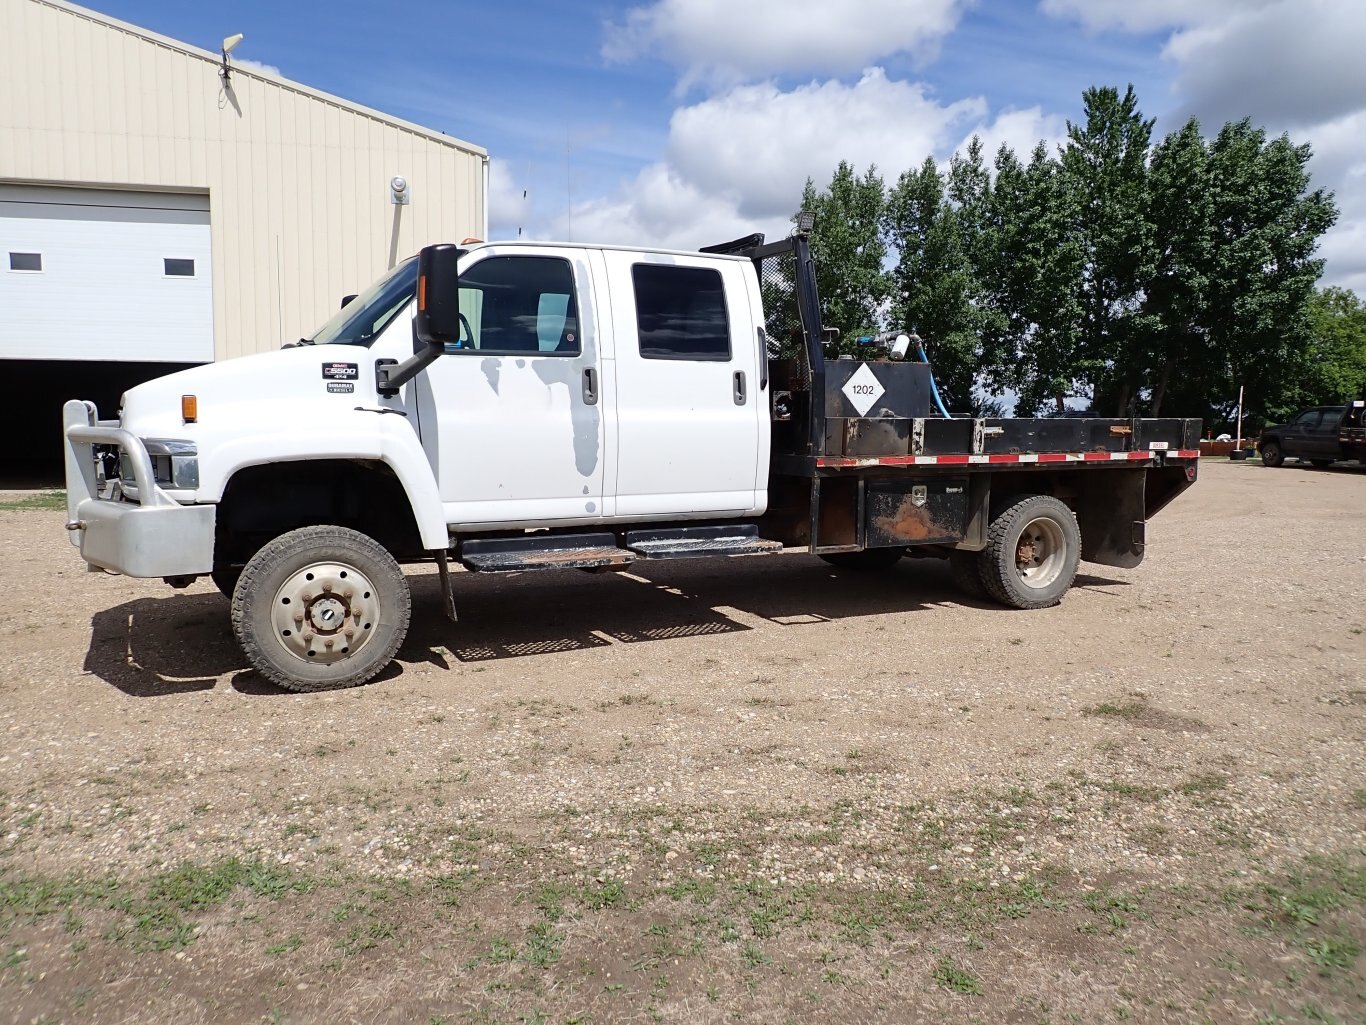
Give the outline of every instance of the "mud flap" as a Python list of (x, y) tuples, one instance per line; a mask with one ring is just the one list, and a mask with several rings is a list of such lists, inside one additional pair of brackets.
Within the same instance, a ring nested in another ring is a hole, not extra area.
[(1124, 568), (1137, 567), (1144, 558), (1146, 517), (1145, 498), (1146, 470), (1136, 469), (1092, 473), (1087, 482), (1090, 486), (1079, 497), (1076, 510), (1082, 543), (1081, 558), (1085, 561)]

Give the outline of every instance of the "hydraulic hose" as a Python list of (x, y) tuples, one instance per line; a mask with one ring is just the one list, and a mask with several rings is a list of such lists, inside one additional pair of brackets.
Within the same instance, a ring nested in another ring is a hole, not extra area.
[[(949, 419), (953, 418), (944, 405), (931, 368), (929, 377), (932, 396), (934, 401), (942, 416)], [(920, 360), (928, 366), (929, 361), (922, 341), (917, 337), (916, 341)]]

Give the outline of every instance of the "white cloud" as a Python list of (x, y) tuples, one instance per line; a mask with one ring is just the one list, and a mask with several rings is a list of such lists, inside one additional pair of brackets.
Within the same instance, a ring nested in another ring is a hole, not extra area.
[(992, 121), (981, 121), (963, 137), (957, 149), (965, 149), (973, 136), (979, 137), (982, 143), (984, 158), (989, 165), (993, 163), (996, 153), (1002, 145), (1009, 146), (1023, 163), (1027, 163), (1036, 145), (1042, 140), (1053, 152), (1056, 145), (1065, 137), (1066, 120), (1062, 115), (1044, 113), (1039, 106), (1029, 108), (1002, 110)]
[[(990, 119), (983, 99), (971, 98), (944, 105), (934, 101), (920, 84), (889, 80), (880, 68), (868, 69), (857, 83), (822, 82), (783, 91), (771, 83), (740, 87), (674, 112), (665, 159), (649, 166), (612, 196), (579, 204), (573, 209), (572, 232), (575, 238), (690, 249), (760, 231), (773, 238), (786, 236), (807, 177), (824, 187), (842, 158), (862, 172), (874, 163), (889, 183), (905, 170), (919, 166), (927, 156), (945, 159), (974, 133), (983, 136), (989, 160), (1001, 142), (1008, 142), (1025, 158), (1039, 138), (1058, 138), (1063, 122), (1034, 108), (1006, 111)], [(563, 237), (570, 227), (563, 216), (549, 233)]]
[(985, 113), (985, 101), (974, 97), (943, 106), (927, 96), (922, 84), (889, 80), (881, 68), (871, 68), (850, 86), (838, 81), (813, 82), (785, 92), (772, 83), (742, 86), (673, 113), (666, 159), (678, 177), (709, 194), (729, 196), (745, 216), (765, 217), (793, 211), (807, 176), (824, 185), (842, 158), (861, 169), (873, 164), (893, 175), (953, 143), (958, 126)]
[(232, 58), (231, 62), (232, 68), (264, 73), (278, 77), (283, 77), (280, 69), (276, 66), (252, 60), (248, 58)]
[(656, 54), (684, 69), (684, 85), (705, 79), (732, 82), (788, 73), (836, 75), (855, 72), (882, 57), (905, 52), (923, 60), (933, 56), (940, 40), (956, 26), (965, 0), (845, 0), (840, 4), (823, 0), (658, 0), (629, 10), (624, 23), (609, 26), (602, 53), (609, 61), (625, 61)]
[(519, 229), (525, 228), (530, 214), (530, 206), (525, 189), (515, 184), (506, 161), (491, 157), (490, 163), (488, 207), (491, 238), (515, 238)]
[(1316, 123), (1366, 106), (1366, 61), (1361, 60), (1366, 41), (1366, 5), (1320, 0), (1285, 1), (1234, 15), (1224, 21), (1176, 31), (1163, 51), (1179, 68), (1175, 89), (1191, 112), (1214, 124), (1251, 115), (1257, 122), (1286, 127)]
[(1143, 33), (1172, 28), (1221, 22), (1231, 15), (1270, 4), (1276, 0), (1041, 0), (1040, 9), (1046, 14), (1079, 22), (1091, 31), (1118, 30)]
[(1273, 135), (1288, 131), (1293, 141), (1310, 143), (1315, 155), (1310, 165), (1314, 186), (1333, 190), (1340, 209), (1339, 223), (1322, 238), (1321, 255), (1326, 258), (1325, 283), (1346, 285), (1366, 294), (1366, 59), (1366, 6), (1355, 0), (1164, 0), (1133, 4), (1130, 0), (1042, 0), (1044, 12), (1079, 21), (1091, 29), (1168, 33), (1162, 55), (1174, 68), (1175, 109), (1167, 120), (1172, 126), (1194, 115), (1210, 135), (1227, 121), (1247, 117)]

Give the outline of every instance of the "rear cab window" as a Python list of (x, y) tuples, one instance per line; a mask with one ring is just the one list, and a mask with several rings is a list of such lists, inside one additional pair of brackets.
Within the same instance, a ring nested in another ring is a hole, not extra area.
[(641, 263), (632, 266), (640, 356), (647, 359), (729, 362), (732, 356), (729, 323), (722, 277), (717, 269)]

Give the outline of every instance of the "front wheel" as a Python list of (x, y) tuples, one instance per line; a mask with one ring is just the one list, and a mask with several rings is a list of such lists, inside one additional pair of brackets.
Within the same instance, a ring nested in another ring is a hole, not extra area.
[(1057, 605), (1074, 580), (1079, 563), (1080, 535), (1074, 514), (1064, 503), (1050, 496), (1032, 495), (1016, 500), (997, 515), (988, 529), (988, 543), (981, 556), (980, 570), (983, 585), (990, 596), (1003, 604), (1020, 609), (1036, 609)]
[(233, 630), (252, 667), (272, 682), (294, 691), (321, 691), (361, 685), (383, 670), (392, 660), (408, 629), (411, 597), (402, 569), (386, 549), (364, 534), (339, 526), (312, 526), (287, 532), (260, 549), (246, 564), (232, 596)]
[(1261, 449), (1261, 458), (1265, 466), (1274, 468), (1281, 466), (1284, 460), (1284, 455), (1278, 442), (1274, 441), (1267, 441), (1262, 444)]

